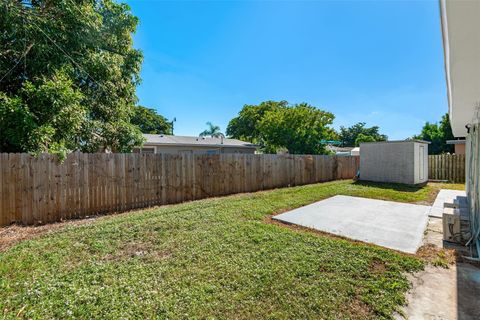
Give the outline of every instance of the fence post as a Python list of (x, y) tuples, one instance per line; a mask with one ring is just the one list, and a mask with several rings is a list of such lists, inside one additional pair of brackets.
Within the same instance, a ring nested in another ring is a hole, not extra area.
[(337, 156), (333, 156), (333, 179), (331, 180), (337, 180), (338, 174), (338, 158)]

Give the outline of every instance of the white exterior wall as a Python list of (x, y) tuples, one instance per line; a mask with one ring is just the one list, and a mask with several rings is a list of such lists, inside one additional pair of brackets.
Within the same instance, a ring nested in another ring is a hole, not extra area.
[(478, 253), (480, 256), (480, 240), (479, 236), (480, 232), (480, 196), (479, 192), (480, 188), (480, 125), (477, 123), (472, 125), (466, 139), (466, 190), (468, 202), (470, 210), (470, 220), (471, 234), (473, 242), (477, 244)]
[[(360, 179), (368, 181), (397, 183), (410, 184), (421, 184), (428, 181), (428, 144), (414, 141), (394, 141), (392, 142), (360, 143)], [(423, 177), (419, 176), (421, 172), (420, 168), (423, 160)], [(423, 152), (421, 150), (423, 145)]]
[(469, 244), (477, 244), (478, 257), (480, 254), (480, 124), (480, 39), (479, 35), (480, 25), (480, 1), (460, 1), (440, 0), (442, 30), (445, 59), (445, 68), (449, 108), (449, 115), (453, 133), (455, 137), (467, 137), (466, 146), (466, 183), (467, 197), (470, 209), (471, 238)]

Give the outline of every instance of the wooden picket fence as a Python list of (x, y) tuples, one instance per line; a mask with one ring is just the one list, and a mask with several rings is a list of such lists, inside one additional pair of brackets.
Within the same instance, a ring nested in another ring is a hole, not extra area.
[(36, 157), (26, 154), (10, 154), (2, 153), (0, 157), (0, 225), (7, 225), (13, 223), (38, 224), (115, 212), (156, 205), (176, 203), (209, 197), (307, 184), (338, 179), (346, 179), (354, 177), (358, 169), (359, 163), (358, 157), (342, 157), (314, 155), (260, 155), (238, 154), (205, 155), (135, 154), (94, 154), (72, 153), (61, 164), (55, 155), (43, 154)]
[(443, 180), (451, 182), (460, 183), (465, 183), (465, 155), (457, 155), (443, 154), (441, 155), (430, 155), (428, 159), (429, 165), (429, 179), (436, 180)]

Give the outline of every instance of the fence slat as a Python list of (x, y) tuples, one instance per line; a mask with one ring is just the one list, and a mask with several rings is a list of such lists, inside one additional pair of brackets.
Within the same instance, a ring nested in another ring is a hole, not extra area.
[(436, 180), (445, 180), (450, 182), (459, 183), (465, 183), (465, 155), (457, 155), (443, 154), (441, 155), (430, 155), (428, 160), (429, 166), (429, 179)]

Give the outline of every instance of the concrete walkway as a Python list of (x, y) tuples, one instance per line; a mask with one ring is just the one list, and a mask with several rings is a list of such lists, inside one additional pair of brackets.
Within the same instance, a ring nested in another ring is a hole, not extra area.
[(357, 240), (409, 253), (415, 253), (422, 242), (423, 235), (428, 219), (429, 206), (411, 204), (338, 195), (276, 216), (273, 219), (314, 229)]
[(466, 192), (458, 190), (442, 189), (438, 194), (433, 205), (432, 206), (428, 216), (441, 218), (443, 213), (444, 205), (445, 202), (453, 202), (453, 198), (454, 199), (459, 196), (464, 197), (466, 196)]
[[(480, 268), (468, 263), (459, 262), (446, 268), (427, 265), (424, 271), (409, 276), (412, 286), (406, 297), (408, 304), (401, 310), (405, 317), (398, 314), (394, 317), (398, 319), (422, 320), (427, 319), (450, 320), (475, 320), (480, 319)], [(424, 245), (432, 246), (437, 249), (443, 248), (443, 230), (442, 221), (443, 203), (459, 196), (465, 196), (465, 191), (449, 190), (440, 190), (430, 212), (430, 217), (424, 239)]]
[[(406, 297), (408, 304), (401, 310), (405, 317), (398, 314), (394, 317), (397, 319), (421, 320), (425, 319), (448, 320), (476, 320), (480, 319), (480, 309), (479, 305), (480, 297), (480, 268), (467, 263), (456, 263), (448, 268), (438, 267), (431, 265), (426, 266), (425, 270), (409, 276), (412, 286)], [(424, 240), (424, 244), (428, 245), (432, 245), (437, 248), (443, 248), (442, 218), (430, 217), (428, 227)]]
[(465, 263), (459, 263), (448, 268), (441, 268), (430, 265), (425, 268), (425, 270), (410, 277), (413, 288), (407, 295), (408, 304), (403, 310), (405, 318), (399, 315), (395, 316), (398, 319), (421, 320), (427, 319), (450, 320), (476, 320), (480, 319), (479, 297), (480, 293), (480, 269), (472, 265)]

